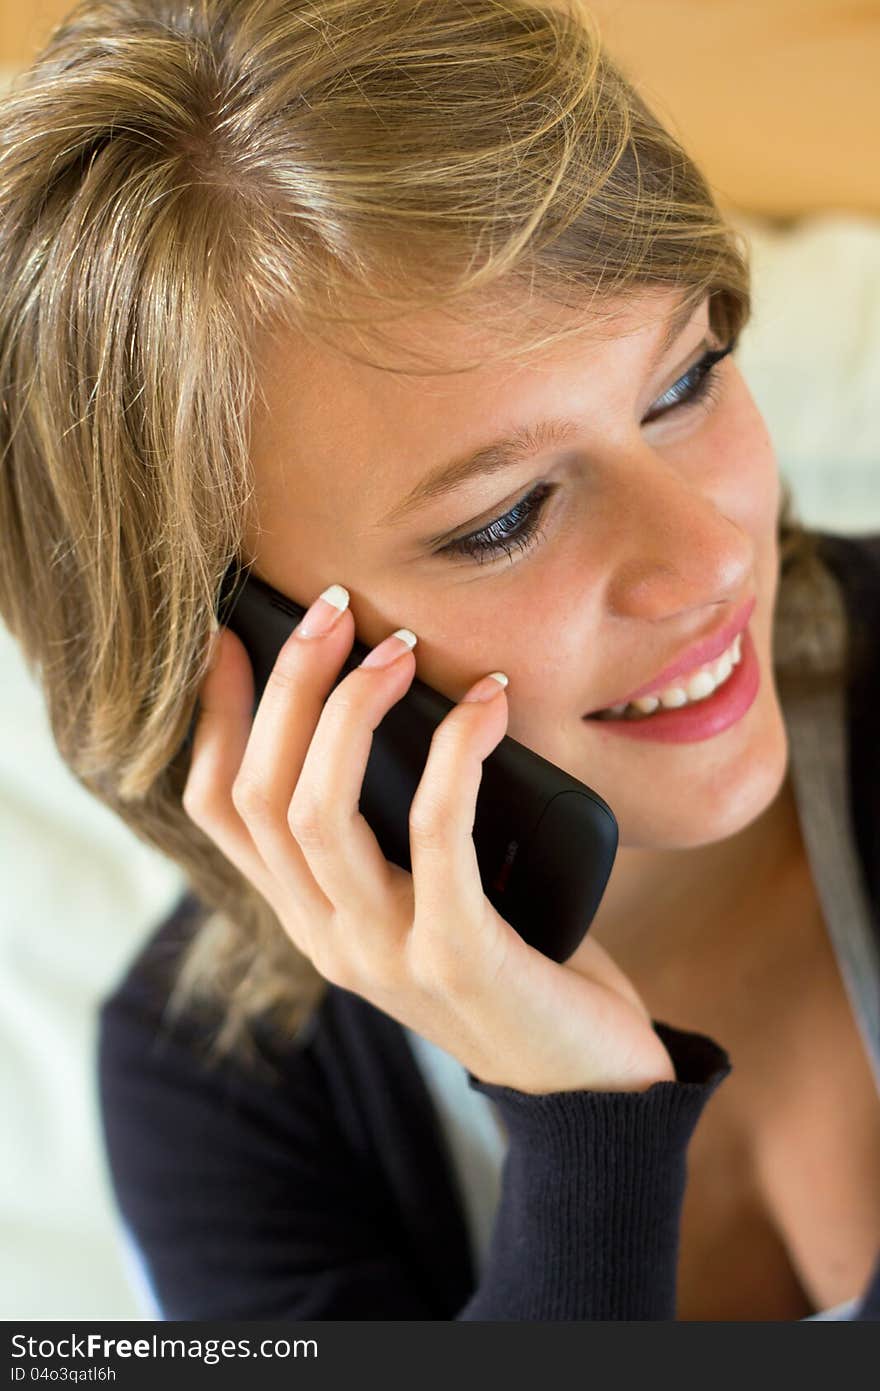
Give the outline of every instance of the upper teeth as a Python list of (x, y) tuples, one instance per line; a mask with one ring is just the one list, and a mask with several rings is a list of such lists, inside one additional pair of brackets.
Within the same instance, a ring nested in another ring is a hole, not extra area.
[(738, 634), (729, 648), (711, 663), (705, 665), (688, 676), (677, 679), (675, 684), (655, 693), (648, 694), (629, 702), (613, 705), (609, 710), (618, 715), (631, 707), (645, 714), (652, 713), (661, 705), (665, 708), (679, 707), (690, 701), (705, 699), (726, 680), (733, 668), (741, 659), (741, 648), (742, 634)]

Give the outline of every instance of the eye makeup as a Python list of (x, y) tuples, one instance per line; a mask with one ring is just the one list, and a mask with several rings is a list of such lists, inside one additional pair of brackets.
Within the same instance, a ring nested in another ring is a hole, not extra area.
[[(509, 511), (476, 532), (450, 541), (436, 549), (433, 554), (474, 560), (480, 564), (506, 553), (511, 559), (515, 550), (526, 551), (538, 540), (547, 502), (560, 485), (541, 481)], [(734, 337), (723, 347), (706, 351), (701, 358), (658, 399), (644, 418), (643, 423), (650, 423), (675, 411), (685, 411), (698, 405), (708, 407), (718, 399), (721, 383), (713, 372), (718, 363), (735, 349), (738, 340)]]

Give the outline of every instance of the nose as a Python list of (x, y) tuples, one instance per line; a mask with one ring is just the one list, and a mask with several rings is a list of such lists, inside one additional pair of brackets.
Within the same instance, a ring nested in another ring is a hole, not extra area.
[(626, 520), (620, 529), (620, 556), (611, 566), (605, 602), (608, 610), (622, 617), (657, 620), (691, 609), (704, 610), (716, 605), (739, 603), (748, 594), (755, 562), (753, 539), (706, 494), (653, 451), (644, 450), (635, 466), (629, 459), (625, 483), (627, 489)]

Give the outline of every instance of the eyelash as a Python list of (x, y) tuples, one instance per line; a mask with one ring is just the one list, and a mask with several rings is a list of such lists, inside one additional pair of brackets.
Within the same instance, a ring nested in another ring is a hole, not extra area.
[[(478, 532), (454, 540), (439, 548), (434, 554), (462, 556), (484, 563), (505, 553), (511, 558), (514, 550), (526, 551), (538, 538), (546, 502), (560, 485), (544, 483), (538, 485), (508, 513), (494, 520)], [(721, 387), (720, 380), (712, 373), (718, 363), (736, 348), (737, 342), (735, 337), (723, 348), (707, 351), (689, 371), (670, 387), (661, 399), (678, 390), (678, 395), (669, 406), (654, 415), (653, 419), (657, 419), (673, 410), (689, 408), (698, 404), (707, 407), (717, 400)], [(681, 390), (683, 383), (692, 383)]]

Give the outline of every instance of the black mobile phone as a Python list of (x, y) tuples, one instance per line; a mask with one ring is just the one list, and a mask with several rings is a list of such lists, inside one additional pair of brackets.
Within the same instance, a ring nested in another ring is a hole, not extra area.
[[(473, 836), (483, 890), (489, 901), (526, 942), (556, 962), (563, 962), (574, 952), (590, 926), (609, 879), (618, 846), (618, 825), (612, 810), (596, 791), (508, 735), (485, 759), (476, 805)], [(388, 860), (411, 872), (408, 813), (424, 769), (433, 731), (456, 703), (414, 676), (408, 690), (389, 710), (375, 730), (358, 806)], [(217, 620), (234, 631), (247, 650), (253, 670), (255, 688), (254, 715), (279, 651), (307, 610), (236, 563), (227, 572), (218, 603)], [(333, 687), (360, 663), (370, 649), (356, 638)], [(195, 720), (186, 739), (191, 741)]]

